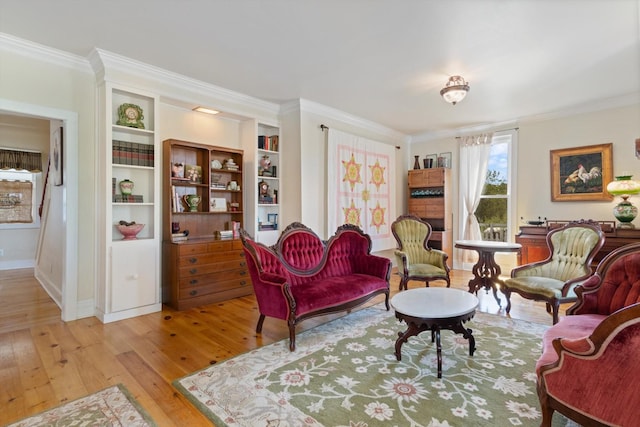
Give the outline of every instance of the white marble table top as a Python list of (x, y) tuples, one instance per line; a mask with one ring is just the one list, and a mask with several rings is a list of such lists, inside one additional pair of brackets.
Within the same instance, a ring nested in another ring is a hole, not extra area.
[(463, 290), (448, 288), (417, 288), (400, 292), (394, 295), (390, 301), (391, 306), (397, 311), (405, 315), (421, 318), (432, 318), (432, 319), (453, 317), (467, 314), (477, 308), (479, 301), (477, 297), (473, 294)]
[(490, 250), (496, 252), (504, 251), (507, 252), (512, 252), (521, 249), (521, 244), (517, 243), (504, 242), (496, 241), (472, 240), (456, 240), (455, 243), (456, 247), (465, 249), (486, 250)]

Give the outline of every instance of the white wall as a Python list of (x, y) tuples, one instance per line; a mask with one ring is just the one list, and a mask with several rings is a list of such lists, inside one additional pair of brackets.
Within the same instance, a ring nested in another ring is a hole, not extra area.
[[(96, 245), (94, 219), (96, 214), (95, 185), (95, 77), (88, 64), (79, 62), (75, 57), (69, 57), (69, 61), (54, 61), (43, 53), (41, 59), (12, 50), (13, 46), (0, 43), (0, 99), (8, 100), (12, 102), (44, 107), (51, 110), (77, 113), (78, 119), (78, 193), (82, 195), (82, 209), (77, 222), (78, 232), (81, 237), (78, 241), (78, 262), (73, 276), (82, 278), (74, 296), (78, 301), (91, 300), (94, 293), (95, 249)], [(51, 240), (52, 246), (44, 249), (52, 253), (62, 254), (63, 233), (66, 229), (63, 224), (51, 224), (52, 229), (57, 231), (58, 235)], [(58, 197), (63, 197), (65, 191), (63, 187), (54, 187)], [(59, 255), (56, 260), (60, 264), (65, 260)], [(60, 212), (61, 220), (65, 220)]]
[[(516, 125), (518, 128), (517, 174), (516, 191), (518, 196), (516, 202), (516, 218), (530, 218), (544, 217), (554, 220), (588, 219), (614, 221), (612, 210), (619, 200), (588, 202), (551, 202), (551, 187), (550, 150), (609, 143), (613, 143), (613, 169), (614, 175), (623, 171), (630, 171), (640, 180), (640, 160), (635, 157), (635, 139), (640, 137), (640, 103), (635, 105), (553, 118), (524, 121)], [(459, 153), (456, 139), (451, 137), (411, 144), (411, 159), (417, 154), (422, 159), (426, 154), (453, 151), (453, 173), (454, 225), (459, 223), (457, 203), (458, 199), (458, 174), (456, 168)], [(401, 211), (407, 212), (407, 192), (405, 186), (404, 199)], [(630, 200), (640, 207), (640, 198), (634, 197)], [(457, 227), (454, 227), (454, 240), (459, 238)], [(640, 217), (633, 222), (640, 229)], [(514, 234), (520, 230), (516, 225)]]
[(241, 149), (239, 131), (240, 133), (239, 121), (234, 119), (227, 119), (221, 116), (202, 113), (197, 112), (169, 104), (160, 103), (160, 108), (161, 126), (159, 126), (161, 142), (167, 139), (176, 139), (208, 145)]
[(372, 123), (352, 118), (348, 114), (315, 104), (302, 101), (300, 126), (301, 130), (300, 141), (300, 180), (301, 192), (300, 221), (314, 230), (323, 238), (329, 238), (336, 230), (328, 230), (326, 201), (327, 197), (326, 177), (327, 134), (319, 128), (321, 124), (336, 129), (383, 143), (401, 147), (396, 152), (396, 182), (399, 189), (396, 195), (397, 207), (404, 203), (402, 188), (406, 187), (407, 155), (406, 136), (394, 131)]

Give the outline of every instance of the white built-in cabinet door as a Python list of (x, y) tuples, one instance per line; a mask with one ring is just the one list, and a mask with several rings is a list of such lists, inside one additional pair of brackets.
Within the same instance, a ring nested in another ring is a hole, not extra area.
[(156, 275), (156, 241), (152, 239), (144, 240), (113, 242), (112, 246), (111, 291), (111, 313), (141, 307), (158, 303), (158, 279)]

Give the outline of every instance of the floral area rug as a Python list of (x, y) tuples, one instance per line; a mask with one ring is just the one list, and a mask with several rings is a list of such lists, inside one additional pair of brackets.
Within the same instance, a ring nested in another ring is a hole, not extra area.
[[(480, 313), (464, 325), (472, 330), (477, 343), (474, 356), (470, 358), (468, 341), (460, 335), (447, 330), (442, 331), (443, 374), (441, 380), (437, 378), (436, 348), (428, 331), (409, 339), (402, 347), (402, 361), (395, 360), (394, 348), (398, 332), (406, 330), (406, 325), (395, 318), (392, 310), (387, 312), (381, 304), (348, 315), (299, 334), (295, 352), (290, 352), (286, 340), (254, 350), (175, 381), (174, 385), (217, 426), (359, 426), (539, 426), (541, 417), (535, 386), (534, 363), (541, 353), (541, 336), (546, 326)], [(555, 426), (566, 426), (566, 419), (556, 415)]]
[(43, 426), (98, 426), (102, 427), (111, 426), (144, 427), (157, 425), (144, 410), (133, 398), (125, 387), (119, 384), (90, 395), (24, 419), (12, 424), (6, 427)]

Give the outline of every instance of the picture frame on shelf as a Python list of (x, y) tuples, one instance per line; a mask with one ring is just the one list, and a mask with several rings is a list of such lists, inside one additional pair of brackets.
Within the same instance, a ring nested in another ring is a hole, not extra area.
[(210, 198), (210, 208), (211, 212), (226, 212), (227, 210), (227, 202), (225, 198)]
[(450, 152), (446, 152), (438, 154), (437, 161), (437, 167), (451, 168), (452, 164), (452, 153)]
[(277, 226), (278, 222), (278, 214), (276, 213), (271, 213), (267, 214), (267, 220), (268, 222)]
[(180, 162), (173, 162), (171, 165), (171, 175), (172, 179), (184, 179), (185, 177), (184, 163)]
[(550, 150), (551, 186), (551, 201), (609, 201), (614, 198), (606, 191), (606, 185), (613, 180), (612, 143), (587, 146)]
[(186, 164), (184, 170), (184, 177), (188, 179), (191, 183), (202, 183), (202, 177), (203, 179), (202, 171), (202, 167), (197, 165), (192, 165)]

